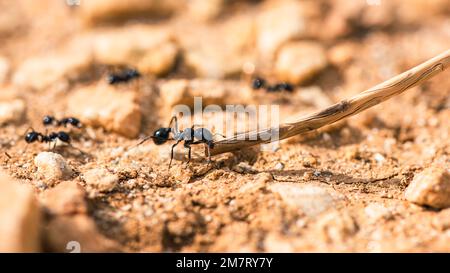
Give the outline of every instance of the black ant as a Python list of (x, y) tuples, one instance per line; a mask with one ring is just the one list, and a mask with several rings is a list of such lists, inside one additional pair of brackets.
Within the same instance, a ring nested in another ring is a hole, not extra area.
[(42, 122), (44, 126), (51, 126), (49, 125), (58, 126), (62, 126), (67, 127), (69, 124), (73, 126), (73, 127), (80, 128), (82, 127), (82, 124), (79, 119), (78, 119), (74, 117), (67, 117), (60, 120), (59, 120), (52, 116), (47, 115), (43, 118)]
[(285, 91), (292, 92), (294, 89), (293, 85), (285, 82), (281, 83), (278, 83), (274, 85), (268, 87), (267, 90), (269, 92)]
[[(203, 128), (194, 129), (195, 125), (182, 131), (179, 130), (178, 125), (177, 117), (175, 115), (171, 120), (168, 127), (163, 127), (158, 129), (154, 131), (153, 135), (145, 138), (139, 143), (136, 145), (139, 145), (151, 138), (156, 145), (161, 145), (170, 140), (174, 140), (177, 142), (171, 146), (171, 158), (169, 164), (169, 169), (170, 169), (174, 154), (174, 148), (182, 141), (184, 141), (183, 146), (188, 149), (188, 160), (186, 164), (189, 164), (191, 157), (191, 145), (199, 144), (203, 143), (206, 145), (208, 157), (208, 165), (211, 161), (211, 156), (210, 149), (214, 149), (214, 144), (213, 135), (209, 129)], [(170, 138), (170, 133), (172, 133), (174, 137)]]
[(135, 69), (125, 68), (127, 69), (123, 69), (121, 72), (115, 73), (110, 73), (107, 78), (108, 84), (113, 85), (121, 83), (125, 83), (130, 81), (133, 79), (141, 77), (141, 74)]
[(256, 90), (263, 88), (265, 88), (267, 92), (271, 92), (284, 91), (292, 92), (294, 90), (294, 86), (291, 84), (286, 82), (278, 83), (271, 85), (268, 86), (266, 80), (262, 79), (264, 78), (257, 77), (254, 80), (253, 78), (252, 87), (255, 91)]
[[(49, 134), (43, 134), (34, 130), (34, 129), (30, 127), (27, 131), (25, 135), (24, 139), (28, 144), (36, 142), (47, 143), (49, 143), (49, 148), (52, 141), (54, 144), (52, 149), (55, 149), (58, 140), (69, 145), (71, 147), (79, 151), (83, 154), (85, 154), (85, 152), (71, 144), (71, 139), (70, 135), (66, 132), (62, 131), (57, 132), (53, 132)], [(29, 133), (28, 130), (32, 129)]]
[(49, 134), (43, 134), (34, 130), (35, 129), (31, 128), (31, 132), (28, 132), (25, 136), (25, 141), (28, 143), (38, 142), (45, 143), (49, 143), (54, 142), (55, 144), (53, 148), (55, 148), (56, 144), (56, 141), (59, 140), (65, 143), (70, 144), (71, 140), (70, 135), (67, 133), (63, 131), (55, 132), (53, 132)]

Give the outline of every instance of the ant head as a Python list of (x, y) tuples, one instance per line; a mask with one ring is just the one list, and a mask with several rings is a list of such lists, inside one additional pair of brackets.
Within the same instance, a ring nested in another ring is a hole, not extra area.
[(152, 138), (155, 144), (158, 145), (164, 144), (169, 138), (170, 132), (171, 132), (171, 128), (158, 128), (153, 134)]
[(266, 83), (266, 81), (262, 78), (258, 77), (254, 79), (252, 83), (252, 88), (256, 90), (257, 89), (259, 89), (265, 87)]
[(32, 131), (28, 133), (25, 136), (25, 140), (27, 143), (31, 143), (36, 141), (40, 139), (39, 138), (40, 134), (38, 132)]
[(61, 131), (57, 133), (57, 135), (58, 139), (59, 139), (64, 142), (68, 142), (66, 143), (70, 142), (70, 138), (69, 134), (63, 131)]
[(56, 119), (52, 116), (47, 115), (45, 116), (44, 117), (42, 121), (44, 126), (53, 124), (53, 123), (55, 120)]

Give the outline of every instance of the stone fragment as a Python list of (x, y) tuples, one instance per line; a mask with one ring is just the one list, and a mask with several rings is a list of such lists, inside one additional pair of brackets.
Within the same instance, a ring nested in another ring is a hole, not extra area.
[(84, 214), (80, 214), (72, 216), (58, 216), (50, 220), (45, 229), (45, 244), (49, 251), (54, 252), (70, 252), (74, 253), (95, 252), (117, 252), (120, 248), (118, 244), (102, 235), (97, 228), (95, 222), (90, 218)]
[(449, 170), (442, 167), (436, 167), (430, 167), (415, 176), (413, 180), (406, 189), (405, 194), (405, 198), (409, 201), (421, 205), (429, 206), (440, 209), (450, 207), (450, 174)]
[(71, 181), (64, 181), (59, 184), (53, 188), (46, 191), (44, 195), (44, 204), (51, 214), (62, 215), (82, 214), (87, 213), (87, 204), (85, 198), (86, 194), (84, 188), (75, 182)]
[(22, 185), (5, 174), (0, 173), (0, 252), (39, 252), (41, 249), (40, 240), (41, 218), (41, 211), (34, 197), (33, 190), (29, 187)]
[(307, 33), (307, 27), (309, 8), (305, 6), (305, 3), (301, 1), (270, 1), (264, 8), (262, 12), (257, 19), (257, 30), (256, 47), (261, 58), (271, 61), (279, 47), (286, 42), (295, 38), (300, 38)]
[(353, 218), (349, 213), (336, 211), (331, 211), (320, 217), (316, 224), (317, 230), (323, 241), (327, 243), (338, 243), (343, 244), (352, 236), (359, 230), (357, 224)]
[(314, 42), (308, 42), (302, 41), (300, 42), (292, 42), (287, 44), (280, 49), (275, 65), (275, 71), (279, 79), (285, 81), (295, 84), (300, 84), (310, 79), (327, 66), (327, 60), (325, 51), (321, 44)]
[(65, 79), (75, 79), (81, 76), (85, 72), (89, 70), (92, 63), (92, 52), (86, 48), (80, 48), (75, 42), (72, 47), (62, 49), (50, 54), (39, 55), (26, 59), (18, 68), (14, 74), (12, 80), (14, 84), (39, 90), (46, 88), (59, 81)]
[(0, 124), (2, 125), (8, 123), (17, 123), (21, 121), (22, 121), (25, 116), (26, 110), (26, 106), (24, 101), (20, 99), (12, 99), (14, 100), (4, 101), (0, 101)]
[(315, 216), (335, 206), (342, 197), (337, 192), (333, 192), (320, 186), (308, 185), (304, 185), (296, 183), (286, 182), (282, 182), (278, 183), (270, 184), (270, 189), (274, 192), (278, 193), (286, 204), (299, 209), (307, 215), (310, 216)]
[(192, 80), (176, 79), (163, 82), (159, 85), (161, 97), (160, 107), (162, 116), (171, 115), (173, 107), (177, 105), (186, 105), (192, 108), (194, 107), (194, 97), (200, 97), (203, 108), (209, 104), (214, 104), (222, 106), (229, 104), (241, 105), (245, 105), (251, 102), (252, 96), (251, 90), (248, 87), (233, 81), (220, 81), (212, 79), (200, 79)]
[(67, 164), (65, 159), (59, 154), (51, 152), (41, 152), (34, 158), (34, 163), (37, 168), (37, 172), (45, 178), (47, 184), (51, 185), (59, 180), (67, 179), (72, 173), (71, 167)]
[(68, 112), (72, 115), (78, 117), (84, 124), (94, 126), (101, 126), (107, 130), (115, 132), (130, 138), (135, 137), (139, 134), (142, 116), (139, 105), (137, 102), (137, 95), (133, 92), (125, 92), (122, 90), (118, 90), (112, 86), (104, 84), (90, 86), (84, 87), (74, 92), (68, 99)]
[(100, 169), (93, 169), (86, 172), (83, 175), (85, 181), (88, 186), (98, 191), (103, 192), (107, 192), (111, 191), (117, 186), (119, 179), (119, 177), (115, 174), (113, 174), (107, 170), (103, 168), (98, 168)]
[(136, 26), (117, 29), (116, 28), (99, 32), (94, 32), (93, 38), (93, 46), (95, 59), (99, 62), (110, 65), (127, 65), (136, 67), (144, 74), (162, 75), (169, 72), (174, 65), (178, 54), (178, 46), (174, 41), (170, 30), (165, 28), (142, 26)]

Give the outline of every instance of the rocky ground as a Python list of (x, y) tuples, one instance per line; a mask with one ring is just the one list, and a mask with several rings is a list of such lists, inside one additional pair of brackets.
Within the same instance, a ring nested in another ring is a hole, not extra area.
[[(278, 149), (261, 152), (260, 147), (214, 157), (211, 165), (197, 160), (185, 168), (185, 163), (176, 159), (168, 171), (170, 144), (156, 146), (151, 141), (132, 149), (138, 139), (169, 123), (172, 107), (178, 104), (192, 105), (194, 96), (202, 96), (204, 104), (280, 105), (280, 119), (284, 120), (317, 110), (364, 90), (448, 49), (450, 45), (450, 6), (448, 0), (334, 1), (245, 0), (85, 1), (0, 1), (0, 136), (2, 173), (0, 177), (0, 251), (24, 251), (67, 252), (76, 240), (83, 251), (141, 251), (324, 252), (387, 252), (450, 251), (450, 73), (445, 72), (426, 83), (354, 117), (305, 136), (299, 136), (283, 141)], [(73, 147), (59, 144), (54, 150), (46, 143), (25, 143), (23, 134), (31, 126), (37, 131), (46, 132), (40, 120), (46, 114), (78, 117), (86, 127), (70, 129)], [(138, 68), (144, 76), (130, 83), (114, 86), (106, 84), (106, 73), (124, 64)], [(286, 81), (294, 85), (294, 92), (271, 92), (251, 89), (251, 79), (257, 75), (266, 78), (269, 82)]]

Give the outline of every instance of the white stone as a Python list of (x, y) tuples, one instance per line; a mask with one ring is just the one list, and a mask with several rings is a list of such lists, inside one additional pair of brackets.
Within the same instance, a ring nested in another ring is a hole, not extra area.
[(72, 174), (72, 170), (70, 166), (66, 162), (64, 158), (59, 154), (51, 152), (41, 152), (34, 158), (34, 163), (37, 168), (38, 173), (44, 177), (47, 180), (45, 181), (50, 183), (67, 178)]

